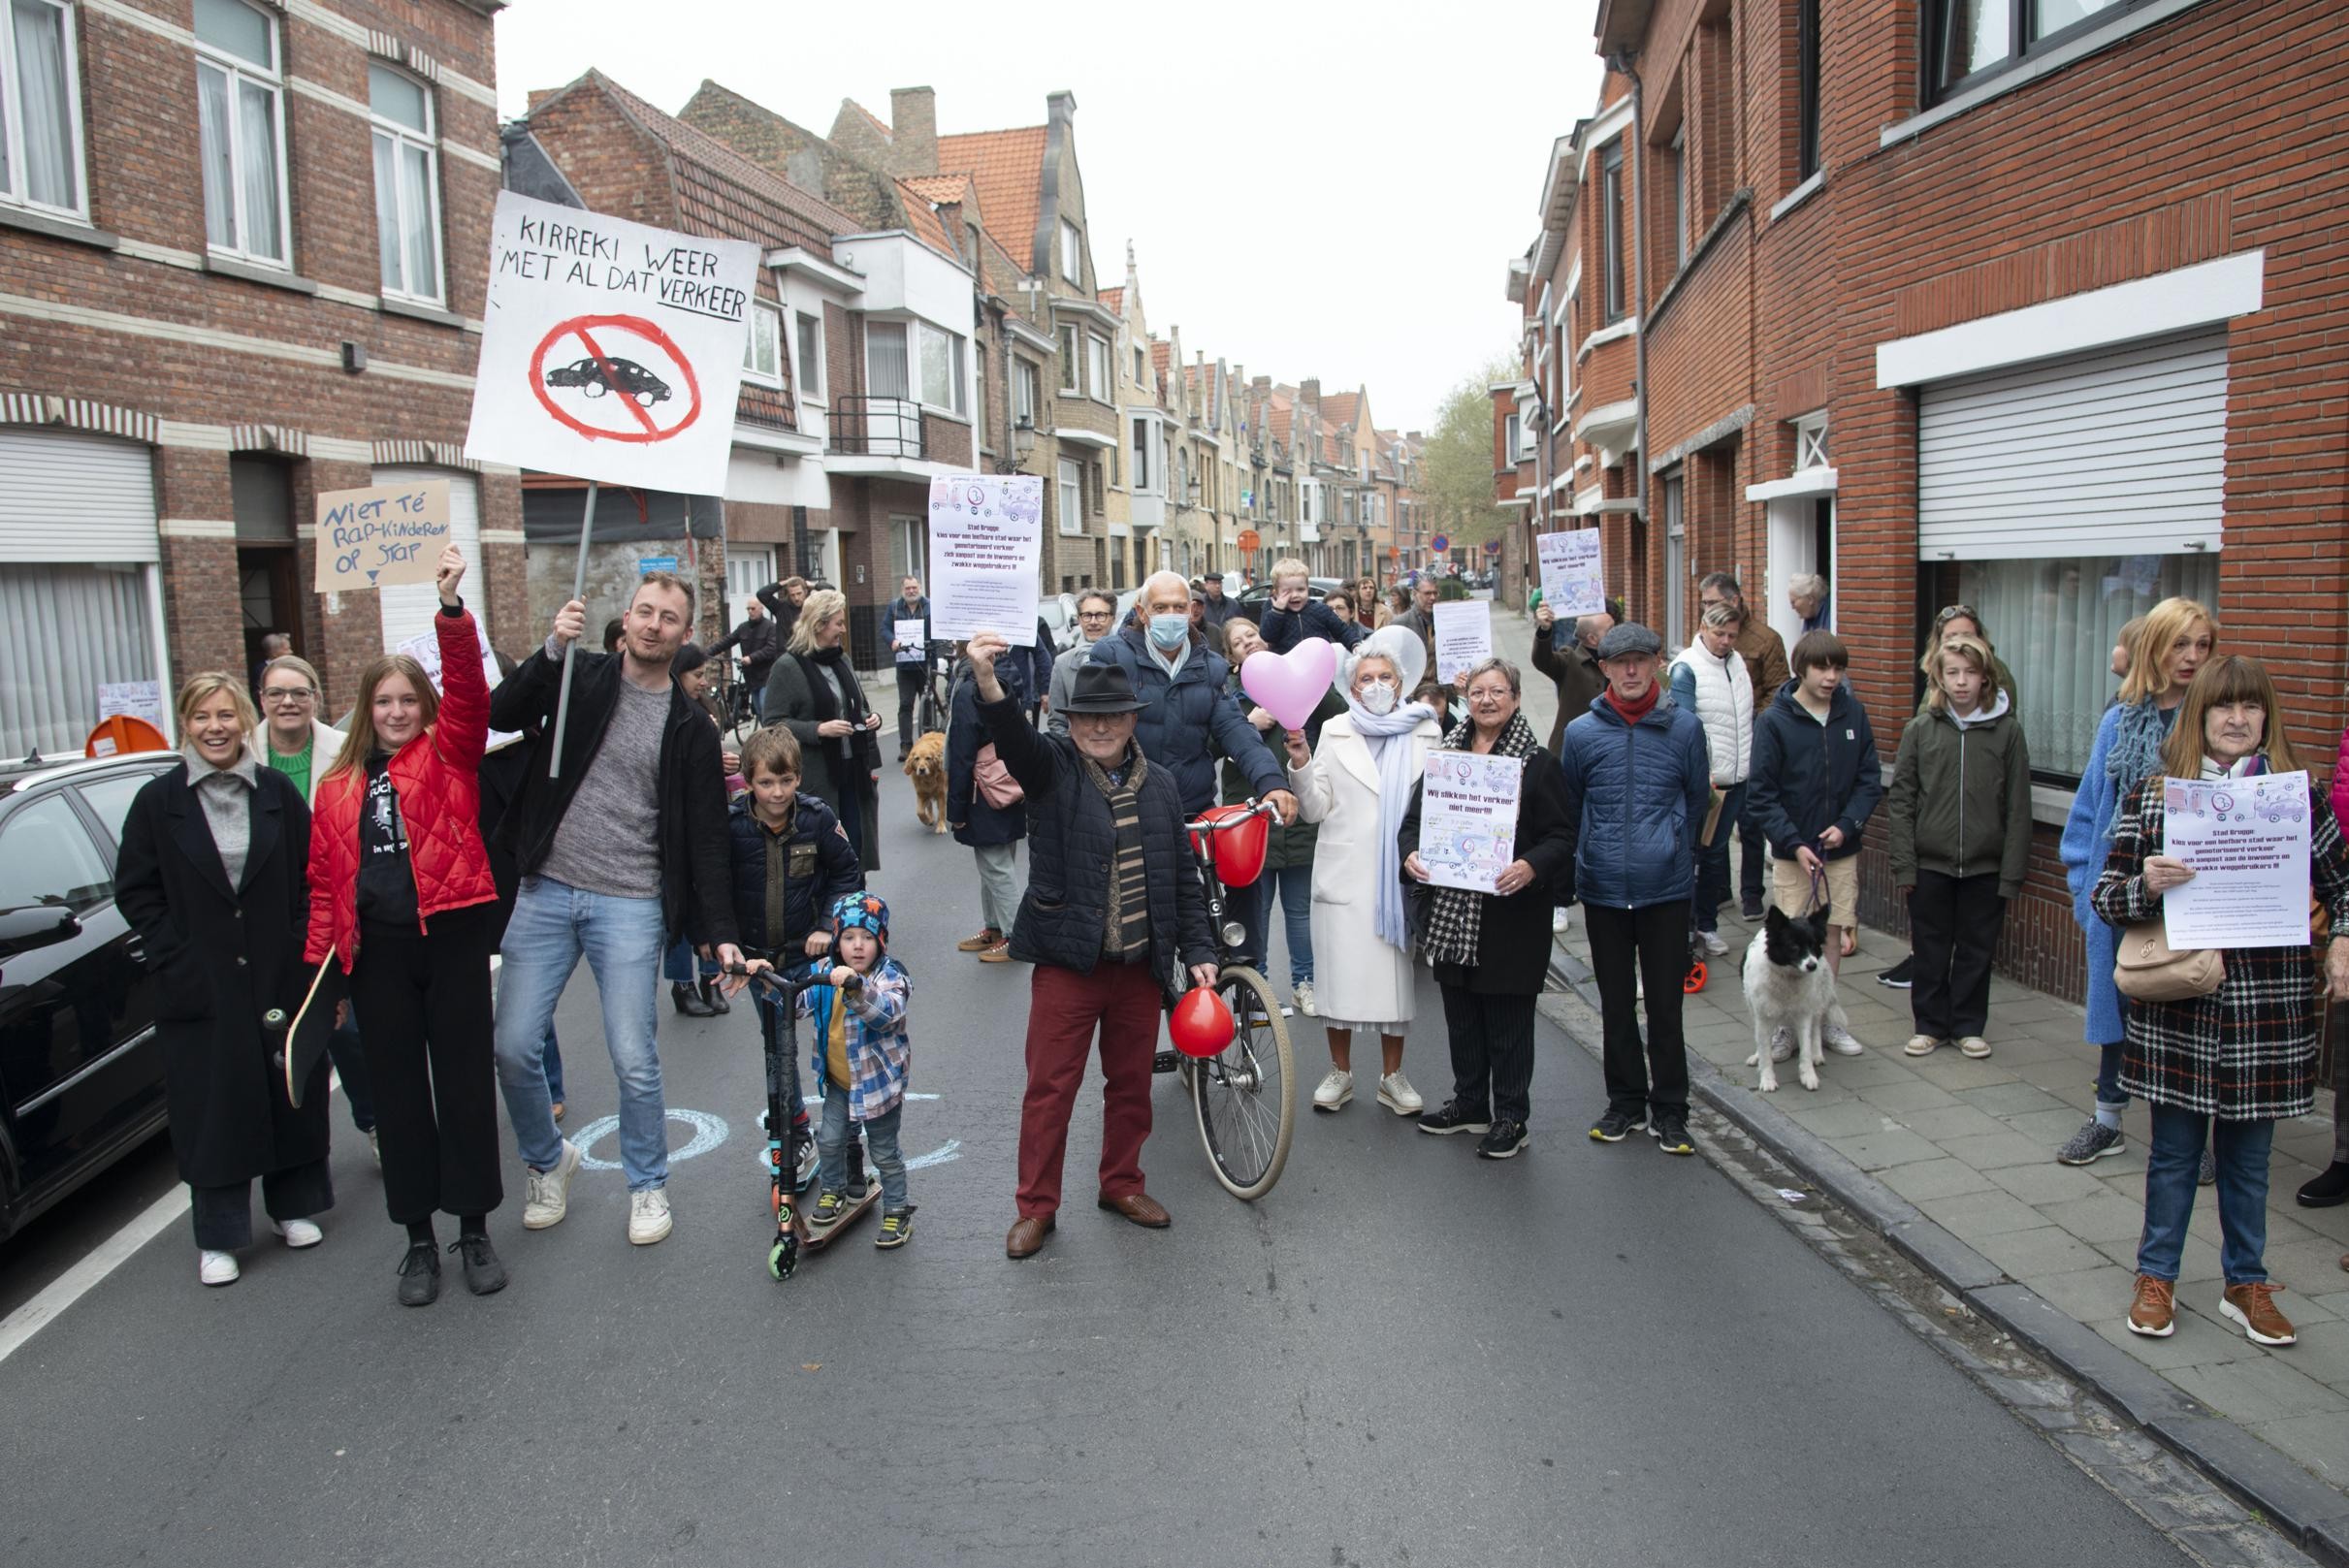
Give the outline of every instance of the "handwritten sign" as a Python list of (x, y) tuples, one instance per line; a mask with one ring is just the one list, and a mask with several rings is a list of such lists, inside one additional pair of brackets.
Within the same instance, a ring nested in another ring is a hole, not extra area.
[[(435, 631), (429, 630), (400, 643), (395, 652), (412, 658), (422, 667), (437, 692), (442, 689), (442, 661)], [(476, 619), (475, 625), (487, 687), (494, 692), (502, 680), (502, 674), (484, 631)], [(518, 732), (493, 731), (488, 735), (487, 750), (496, 751), (522, 738)]]
[(1438, 683), (1450, 686), (1474, 665), (1492, 655), (1491, 601), (1469, 599), (1436, 603), (1433, 608), (1433, 628)]
[(1536, 536), (1543, 602), (1561, 620), (1605, 611), (1600, 530), (1592, 528), (1552, 532)]
[(1495, 893), (1499, 873), (1515, 858), (1514, 842), (1523, 774), (1522, 758), (1440, 750), (1428, 754), (1423, 784), (1419, 854), (1433, 885)]
[(490, 246), (488, 299), (466, 451), (468, 457), (629, 485), (714, 495), (724, 491), (760, 250), (753, 243), (698, 238), (503, 192), (498, 197)]
[(2191, 880), (2161, 897), (2168, 941), (2173, 949), (2304, 946), (2310, 942), (2310, 790), (2307, 773), (2292, 772), (2207, 783), (2166, 779), (2164, 852), (2184, 861), (2196, 873)]
[(440, 550), (451, 541), (450, 486), (446, 481), (421, 481), (401, 485), (318, 493), (316, 499), (316, 562), (313, 591), (321, 593), (434, 582)]
[(1035, 644), (1038, 614), (1043, 480), (1038, 476), (967, 474), (932, 479), (927, 526), (932, 559), (931, 637), (963, 641), (981, 631), (994, 631), (1015, 647)]
[(102, 720), (118, 716), (137, 718), (161, 727), (163, 723), (163, 703), (161, 683), (146, 681), (123, 683), (102, 683), (99, 687), (99, 716)]

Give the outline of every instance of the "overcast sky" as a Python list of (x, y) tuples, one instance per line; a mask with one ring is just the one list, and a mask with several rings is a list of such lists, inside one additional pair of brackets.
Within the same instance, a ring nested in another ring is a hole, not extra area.
[(890, 87), (934, 86), (942, 135), (1043, 122), (1047, 92), (1071, 89), (1097, 271), (1105, 286), (1122, 279), (1126, 240), (1135, 241), (1148, 324), (1159, 335), (1179, 324), (1185, 347), (1291, 382), (1317, 374), (1328, 391), (1367, 384), (1381, 428), (1426, 428), (1444, 390), (1510, 347), (1518, 313), (1502, 295), (1506, 262), (1531, 240), (1546, 149), (1593, 105), (1600, 71), (1591, 51), (1594, 0), (1535, 7), (1480, 0), (1330, 8), (1285, 0), (1190, 0), (1177, 8), (950, 3), (782, 4), (761, 0), (520, 0), (498, 16), (498, 83), (502, 112), (519, 115), (530, 89), (562, 85), (595, 66), (672, 112), (709, 77), (823, 135), (845, 96), (887, 118)]

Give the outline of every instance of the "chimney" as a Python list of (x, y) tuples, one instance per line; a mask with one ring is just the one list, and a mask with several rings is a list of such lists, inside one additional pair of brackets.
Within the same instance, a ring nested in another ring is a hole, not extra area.
[(1318, 378), (1307, 378), (1300, 384), (1300, 400), (1317, 409), (1321, 399), (1321, 385)]
[(927, 86), (891, 89), (891, 173), (900, 176), (928, 176), (938, 174), (937, 135), (934, 89)]
[(1077, 107), (1077, 101), (1073, 92), (1062, 88), (1047, 95), (1047, 123), (1065, 128), (1073, 119)]

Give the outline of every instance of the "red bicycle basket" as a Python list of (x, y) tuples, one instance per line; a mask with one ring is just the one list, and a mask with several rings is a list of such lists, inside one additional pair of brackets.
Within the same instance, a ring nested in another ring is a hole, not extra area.
[[(1213, 854), (1217, 877), (1227, 886), (1250, 886), (1262, 873), (1269, 843), (1269, 819), (1241, 804), (1215, 807), (1201, 815), (1204, 820), (1230, 824), (1212, 829)], [(1193, 832), (1195, 852), (1207, 854), (1207, 833)]]

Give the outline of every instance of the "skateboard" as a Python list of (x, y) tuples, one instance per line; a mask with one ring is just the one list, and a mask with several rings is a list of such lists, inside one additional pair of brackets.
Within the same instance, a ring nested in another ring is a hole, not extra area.
[(314, 975), (296, 1012), (289, 1019), (282, 1008), (273, 1008), (264, 1018), (265, 1026), (282, 1033), (282, 1041), (273, 1057), (283, 1073), (288, 1100), (295, 1108), (301, 1108), (309, 1079), (328, 1048), (339, 1005), (348, 998), (348, 978), (331, 947)]

